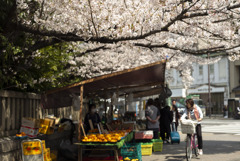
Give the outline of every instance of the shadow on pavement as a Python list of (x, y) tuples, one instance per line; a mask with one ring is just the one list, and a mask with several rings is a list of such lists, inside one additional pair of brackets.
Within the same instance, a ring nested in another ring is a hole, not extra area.
[[(204, 140), (203, 145), (203, 149), (204, 155), (196, 158), (195, 154), (194, 156), (193, 154), (193, 160), (197, 161), (198, 160), (206, 160), (203, 158), (208, 158), (208, 156), (214, 156), (220, 154), (228, 154), (236, 152), (240, 152), (240, 141), (238, 140), (234, 141), (230, 141), (212, 140)], [(185, 152), (185, 145), (186, 145), (184, 141), (183, 141), (179, 144), (172, 144), (174, 145), (168, 144), (164, 144), (163, 147), (163, 151), (161, 152), (154, 152), (152, 156), (143, 156), (143, 161), (147, 160), (150, 161), (156, 161), (160, 160), (171, 161), (186, 161)]]
[(222, 141), (205, 140), (203, 143), (204, 154), (217, 154), (221, 153), (219, 154), (229, 153), (233, 153), (237, 151), (240, 151), (240, 142), (239, 140), (233, 141)]

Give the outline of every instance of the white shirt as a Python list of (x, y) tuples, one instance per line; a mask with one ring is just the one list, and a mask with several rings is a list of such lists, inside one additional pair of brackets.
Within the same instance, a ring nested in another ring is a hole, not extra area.
[[(203, 114), (201, 108), (197, 106), (193, 106), (196, 108), (197, 108), (199, 114), (199, 118), (202, 119), (203, 118)], [(182, 114), (181, 120), (185, 120), (188, 115), (187, 112), (188, 112), (187, 107), (184, 111), (183, 116)], [(195, 114), (194, 113), (194, 109), (190, 111), (190, 116), (192, 120), (196, 120)], [(198, 122), (199, 125), (201, 122)]]
[(173, 122), (176, 122), (176, 111), (173, 111)]

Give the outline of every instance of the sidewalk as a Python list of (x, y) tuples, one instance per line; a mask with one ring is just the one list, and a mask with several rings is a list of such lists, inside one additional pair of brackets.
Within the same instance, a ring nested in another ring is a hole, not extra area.
[[(192, 161), (239, 161), (240, 151), (240, 136), (235, 136), (227, 134), (221, 134), (203, 133), (203, 149), (204, 155), (200, 156), (197, 158), (193, 157)], [(184, 140), (186, 136), (186, 135), (180, 133), (181, 139), (181, 143), (179, 144), (164, 144), (163, 147), (163, 151), (161, 152), (156, 152), (154, 153), (150, 156), (143, 156), (143, 161), (186, 161), (185, 156), (185, 144)]]
[(224, 118), (222, 114), (213, 114), (212, 113), (211, 118), (209, 116), (205, 116), (202, 118), (207, 119), (215, 119), (228, 120), (235, 120), (232, 118)]

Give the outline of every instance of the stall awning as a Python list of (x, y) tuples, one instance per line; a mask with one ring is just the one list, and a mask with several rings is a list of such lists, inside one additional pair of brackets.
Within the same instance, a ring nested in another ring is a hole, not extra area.
[(240, 86), (238, 86), (234, 88), (231, 90), (235, 92), (237, 91), (240, 91)]
[(73, 93), (79, 96), (80, 92), (80, 88), (83, 84), (84, 90), (84, 96), (96, 96), (104, 98), (109, 98), (112, 93), (118, 91), (119, 95), (125, 94), (132, 93), (137, 97), (141, 97), (155, 94), (159, 94), (161, 88), (164, 83), (165, 73), (165, 67), (166, 63), (165, 62), (158, 62), (151, 64), (145, 65), (131, 69), (126, 70), (105, 75), (86, 80), (67, 86), (60, 88), (55, 89), (48, 91), (42, 95), (42, 106), (47, 109), (52, 108), (66, 107), (72, 105), (72, 99), (71, 94)]

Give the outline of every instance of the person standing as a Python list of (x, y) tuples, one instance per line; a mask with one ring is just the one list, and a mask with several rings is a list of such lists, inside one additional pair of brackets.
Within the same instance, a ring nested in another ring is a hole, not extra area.
[(87, 134), (88, 132), (91, 128), (90, 125), (89, 120), (91, 120), (94, 128), (97, 128), (97, 124), (101, 122), (101, 121), (100, 117), (96, 111), (96, 106), (94, 104), (90, 104), (92, 105), (89, 105), (89, 111), (86, 115), (84, 119), (85, 130)]
[(201, 122), (203, 118), (203, 114), (201, 108), (195, 105), (194, 106), (194, 102), (193, 99), (187, 99), (186, 101), (186, 105), (187, 107), (184, 112), (181, 118), (181, 120), (187, 119), (196, 120), (198, 121), (198, 123), (196, 127), (197, 138), (198, 142), (199, 155), (203, 155), (203, 144), (202, 137)]
[(159, 139), (159, 134), (158, 136), (159, 128), (159, 123), (160, 113), (157, 107), (153, 105), (155, 104), (154, 103), (153, 99), (148, 99), (147, 104), (146, 111), (145, 109), (145, 114), (147, 122), (147, 130), (152, 130), (154, 135), (153, 138), (155, 139)]
[(178, 111), (177, 106), (173, 105), (172, 108), (172, 114), (173, 118), (172, 125), (172, 131), (177, 131), (177, 128), (179, 124), (180, 115)]
[(228, 117), (228, 110), (226, 105), (224, 105), (223, 112), (223, 117), (226, 118)]
[[(169, 139), (171, 130), (170, 124), (171, 126), (172, 121), (173, 117), (172, 119), (172, 114), (170, 110), (170, 106), (166, 106), (161, 110), (160, 125), (160, 134), (162, 139), (166, 144), (166, 142), (169, 143)], [(166, 137), (165, 135), (166, 132)]]
[(176, 100), (173, 99), (172, 102), (172, 106), (176, 106)]

